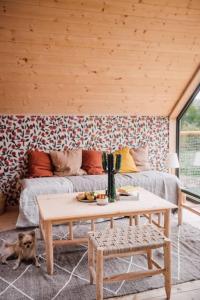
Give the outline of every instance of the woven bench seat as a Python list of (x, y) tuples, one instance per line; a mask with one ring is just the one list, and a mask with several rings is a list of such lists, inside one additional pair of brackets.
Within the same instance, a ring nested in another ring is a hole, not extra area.
[[(141, 225), (122, 227), (118, 227), (107, 229), (103, 231), (91, 232), (88, 233), (88, 260), (90, 276), (90, 283), (92, 284), (96, 281), (96, 300), (103, 300), (103, 282), (111, 282), (125, 280), (141, 279), (148, 276), (163, 274), (165, 279), (165, 288), (167, 296), (167, 299), (170, 299), (171, 287), (171, 241), (162, 234), (155, 226), (151, 224)], [(113, 275), (114, 276), (104, 277), (103, 269), (104, 258), (108, 257), (129, 256), (142, 253), (147, 255), (148, 269), (144, 271), (125, 273)], [(164, 267), (160, 266), (153, 258), (153, 249), (163, 247), (164, 255)]]
[(128, 226), (123, 228), (117, 227), (112, 229), (108, 229), (101, 232), (93, 232), (89, 234), (89, 238), (93, 243), (93, 244), (96, 249), (101, 248), (106, 255), (113, 254), (117, 254), (122, 252), (139, 251), (145, 249), (152, 248), (150, 249), (161, 247), (163, 243), (166, 238), (161, 232), (156, 229), (154, 225), (148, 225), (150, 224), (146, 225)]

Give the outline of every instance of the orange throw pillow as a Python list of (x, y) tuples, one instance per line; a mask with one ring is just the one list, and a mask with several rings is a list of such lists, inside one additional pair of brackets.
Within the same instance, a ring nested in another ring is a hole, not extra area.
[(102, 153), (101, 151), (91, 150), (83, 150), (82, 155), (82, 169), (83, 169), (88, 173), (86, 174), (93, 175), (98, 175), (103, 173), (102, 162)]
[(30, 150), (32, 151), (28, 151), (28, 173), (29, 177), (48, 177), (53, 176), (52, 167), (52, 166), (49, 154), (42, 151), (34, 150)]

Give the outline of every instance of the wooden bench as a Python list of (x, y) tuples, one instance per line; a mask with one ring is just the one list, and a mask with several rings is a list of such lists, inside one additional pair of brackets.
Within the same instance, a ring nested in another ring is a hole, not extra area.
[[(167, 299), (170, 299), (171, 287), (171, 241), (163, 235), (154, 225), (148, 224), (146, 225), (141, 225), (122, 227), (111, 228), (104, 231), (89, 232), (88, 235), (89, 239), (88, 248), (88, 260), (90, 276), (90, 284), (96, 283), (96, 300), (103, 300), (103, 282), (107, 283), (117, 281), (138, 279), (159, 274), (163, 274), (165, 279), (165, 288), (167, 296)], [(148, 270), (137, 272), (132, 272), (119, 274), (107, 277), (104, 277), (103, 267), (105, 258), (130, 256), (142, 253), (146, 253), (147, 256)], [(152, 257), (152, 251), (163, 246), (164, 254), (164, 267), (161, 267)]]

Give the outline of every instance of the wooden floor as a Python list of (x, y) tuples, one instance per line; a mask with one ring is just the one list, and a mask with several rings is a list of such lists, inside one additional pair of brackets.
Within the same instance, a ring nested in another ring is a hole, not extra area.
[[(195, 281), (182, 284), (178, 285), (172, 287), (172, 294), (170, 300), (200, 300), (200, 280), (196, 281)], [(117, 299), (124, 300), (165, 300), (166, 298), (164, 289), (163, 288), (161, 289), (157, 289), (136, 294), (122, 297), (109, 298), (109, 300), (119, 300)]]
[[(171, 300), (200, 300), (200, 280), (196, 280), (198, 281), (189, 282), (178, 285), (172, 287), (172, 293)], [(157, 289), (127, 296), (114, 298), (110, 298), (109, 300), (119, 300), (117, 299), (124, 300), (162, 300), (166, 299), (165, 292), (163, 288)], [(13, 229), (15, 228), (15, 226), (18, 214), (18, 210), (15, 208), (10, 208), (2, 215), (0, 215), (0, 232)], [(191, 221), (192, 225), (195, 226), (200, 227), (200, 217), (195, 216), (191, 213), (185, 210), (183, 216), (185, 221)]]
[(16, 222), (18, 214), (18, 208), (14, 207), (11, 207), (6, 209), (6, 212), (1, 215), (0, 216), (0, 232), (9, 230), (14, 229), (15, 229)]

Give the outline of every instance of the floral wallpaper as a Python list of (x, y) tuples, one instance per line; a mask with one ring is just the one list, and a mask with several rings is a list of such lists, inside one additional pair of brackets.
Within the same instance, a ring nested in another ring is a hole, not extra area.
[(32, 149), (37, 149), (46, 151), (53, 150), (61, 150), (65, 148), (76, 148), (81, 147), (87, 149), (115, 150), (126, 145), (137, 147), (148, 143), (150, 161), (153, 169), (161, 170), (165, 170), (165, 160), (168, 150), (168, 139), (169, 127), (168, 118), (164, 117), (155, 117), (141, 116), (142, 117), (131, 116), (38, 116), (0, 115), (0, 189), (7, 197), (7, 201), (8, 205), (14, 205), (18, 203), (20, 188), (20, 183), (19, 179), (26, 177), (27, 169), (27, 150)]

